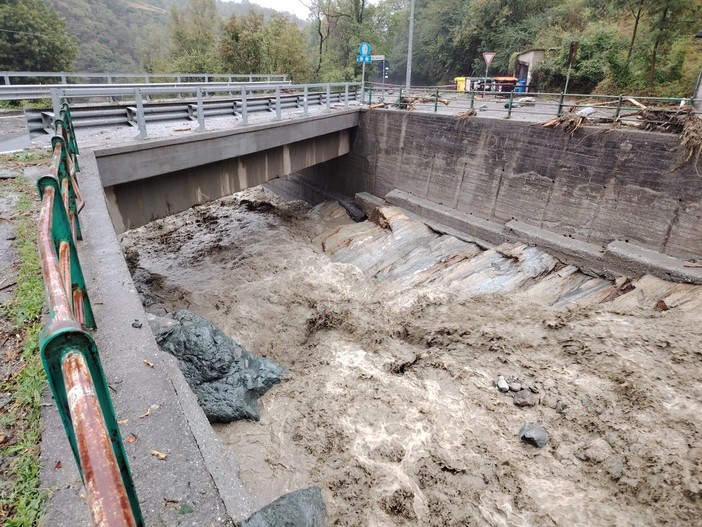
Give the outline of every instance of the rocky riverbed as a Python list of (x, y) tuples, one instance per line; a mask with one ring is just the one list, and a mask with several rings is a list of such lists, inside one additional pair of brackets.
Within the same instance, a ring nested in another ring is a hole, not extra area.
[[(277, 363), (288, 371), (260, 400), (260, 419), (212, 425), (240, 462), (242, 481), (265, 502), (287, 492), (316, 485), (322, 489), (331, 526), (417, 525), (570, 526), (683, 525), (702, 517), (702, 335), (700, 328), (701, 288), (672, 284), (650, 277), (610, 282), (584, 274), (538, 250), (516, 243), (489, 249), (437, 233), (392, 207), (379, 210), (366, 222), (354, 223), (336, 202), (311, 208), (300, 202), (286, 202), (258, 188), (126, 232), (121, 241), (147, 311), (160, 316), (185, 308), (206, 318), (249, 351)], [(548, 438), (533, 436), (535, 428), (522, 428), (527, 424), (542, 427)]]

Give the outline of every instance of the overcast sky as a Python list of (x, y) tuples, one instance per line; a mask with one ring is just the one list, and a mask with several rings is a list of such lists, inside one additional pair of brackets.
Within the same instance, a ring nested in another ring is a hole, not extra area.
[[(309, 12), (307, 8), (298, 0), (248, 0), (251, 2), (266, 7), (272, 8), (282, 12), (289, 12), (304, 20), (306, 19)], [(224, 0), (228, 2), (233, 0)]]

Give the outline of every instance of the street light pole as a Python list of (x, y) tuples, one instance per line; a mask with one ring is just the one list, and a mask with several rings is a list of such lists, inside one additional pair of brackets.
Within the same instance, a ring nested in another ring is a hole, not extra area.
[(415, 0), (411, 0), (410, 5), (409, 29), (408, 50), (407, 64), (406, 77), (406, 87), (409, 91), (411, 84), (412, 53), (413, 38), (414, 16), (414, 10)]

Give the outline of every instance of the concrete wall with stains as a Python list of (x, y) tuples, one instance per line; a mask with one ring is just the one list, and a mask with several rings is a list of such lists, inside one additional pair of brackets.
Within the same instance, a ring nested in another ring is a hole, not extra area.
[(702, 254), (702, 177), (692, 162), (680, 164), (686, 155), (677, 136), (628, 130), (612, 130), (604, 128), (585, 128), (571, 136), (558, 129), (545, 129), (533, 124), (475, 117), (465, 120), (439, 115), (393, 111), (365, 111), (362, 116), (349, 155), (299, 174), (298, 180), (352, 195), (363, 190), (382, 198), (396, 188), (457, 212), (504, 225), (514, 220), (570, 238), (602, 246), (618, 240), (682, 259), (699, 258)]

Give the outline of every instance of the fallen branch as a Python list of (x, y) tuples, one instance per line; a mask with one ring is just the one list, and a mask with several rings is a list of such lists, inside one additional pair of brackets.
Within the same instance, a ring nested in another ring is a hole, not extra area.
[(587, 122), (587, 118), (579, 115), (574, 111), (570, 110), (559, 117), (552, 119), (540, 126), (544, 128), (563, 128), (564, 131), (572, 136), (578, 128), (580, 128), (583, 124)]

